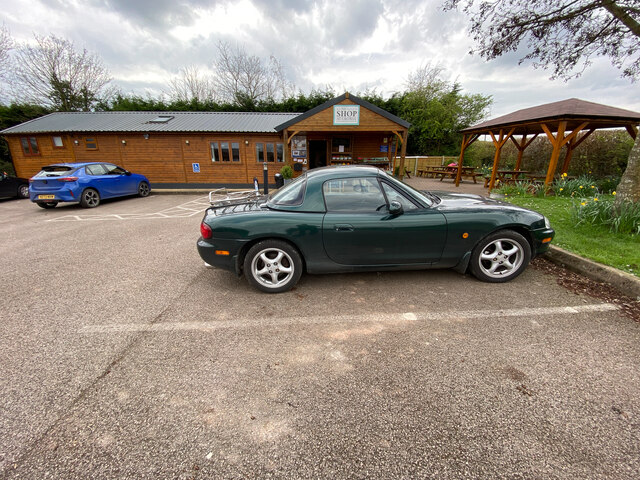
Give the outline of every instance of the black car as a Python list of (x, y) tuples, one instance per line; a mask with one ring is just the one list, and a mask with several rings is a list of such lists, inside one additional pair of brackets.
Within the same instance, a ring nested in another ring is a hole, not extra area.
[(22, 178), (9, 176), (8, 174), (3, 172), (0, 176), (0, 198), (8, 197), (29, 198), (29, 180)]

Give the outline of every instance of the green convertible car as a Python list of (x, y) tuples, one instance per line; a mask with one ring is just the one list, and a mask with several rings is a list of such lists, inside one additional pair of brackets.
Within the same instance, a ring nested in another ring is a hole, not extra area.
[(489, 282), (505, 282), (518, 276), (533, 257), (546, 251), (554, 233), (545, 217), (536, 212), (476, 195), (439, 192), (417, 191), (375, 167), (357, 166), (315, 168), (268, 197), (255, 195), (229, 195), (220, 197), (214, 191), (210, 196), (212, 206), (208, 208), (201, 224), (201, 237), (197, 243), (198, 252), (206, 264), (245, 275), (251, 285), (265, 292), (275, 293), (287, 291), (297, 283), (302, 273), (325, 273), (443, 268), (452, 268), (461, 273), (469, 270), (478, 279)]

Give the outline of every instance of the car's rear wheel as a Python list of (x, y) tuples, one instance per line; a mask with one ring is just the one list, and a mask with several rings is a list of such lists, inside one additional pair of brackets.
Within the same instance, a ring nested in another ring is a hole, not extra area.
[(92, 189), (88, 189), (84, 190), (81, 196), (80, 201), (80, 206), (87, 208), (92, 208), (97, 207), (100, 203), (100, 195), (97, 190)]
[(509, 281), (521, 274), (528, 264), (531, 257), (531, 248), (528, 241), (519, 233), (509, 230), (503, 230), (489, 235), (476, 245), (472, 253), (470, 268), (475, 277), (486, 282), (497, 283)]
[(51, 209), (56, 207), (58, 203), (59, 202), (37, 202), (37, 205), (42, 208), (47, 209)]
[(21, 184), (18, 188), (17, 195), (18, 193), (18, 198), (29, 198), (29, 188), (27, 184)]
[(138, 189), (138, 195), (141, 197), (147, 197), (150, 193), (150, 187), (148, 183), (143, 181), (144, 182), (140, 182)]
[(251, 285), (264, 292), (271, 293), (280, 293), (290, 290), (298, 281), (302, 273), (302, 258), (296, 249), (286, 242), (278, 240), (266, 240), (258, 243), (249, 249), (244, 261), (244, 274)]

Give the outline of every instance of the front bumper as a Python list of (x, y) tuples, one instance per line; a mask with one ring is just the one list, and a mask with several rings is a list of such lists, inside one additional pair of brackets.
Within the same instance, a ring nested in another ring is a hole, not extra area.
[(533, 236), (533, 247), (532, 257), (534, 257), (544, 253), (548, 250), (552, 240), (555, 235), (555, 231), (552, 229), (546, 229), (535, 230), (532, 232)]

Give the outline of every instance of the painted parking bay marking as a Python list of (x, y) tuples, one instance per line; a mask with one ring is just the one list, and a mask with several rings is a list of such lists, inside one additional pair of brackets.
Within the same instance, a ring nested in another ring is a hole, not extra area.
[(614, 311), (620, 309), (616, 305), (607, 303), (572, 306), (567, 306), (511, 309), (499, 310), (471, 310), (432, 312), (375, 313), (363, 315), (320, 316), (302, 317), (293, 317), (262, 319), (255, 318), (237, 319), (229, 321), (195, 322), (140, 323), (128, 324), (96, 325), (88, 325), (81, 328), (79, 333), (161, 332), (182, 331), (194, 331), (209, 332), (226, 328), (246, 328), (298, 324), (361, 323), (375, 322), (379, 323), (418, 322), (449, 320), (457, 321), (487, 318), (532, 317), (555, 315), (574, 315), (584, 313)]
[(177, 206), (165, 209), (159, 212), (149, 213), (121, 214), (104, 214), (82, 215), (67, 215), (51, 219), (46, 221), (52, 222), (61, 221), (96, 221), (152, 219), (183, 218), (190, 217), (202, 213), (210, 204), (207, 197), (202, 197)]

